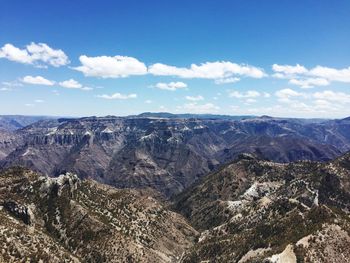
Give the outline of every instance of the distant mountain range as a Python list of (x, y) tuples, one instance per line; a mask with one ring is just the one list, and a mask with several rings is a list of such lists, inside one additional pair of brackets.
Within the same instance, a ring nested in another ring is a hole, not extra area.
[(121, 188), (139, 188), (150, 187), (169, 197), (182, 191), (210, 172), (231, 161), (242, 153), (250, 153), (260, 158), (283, 163), (300, 160), (328, 161), (350, 150), (350, 118), (339, 120), (316, 120), (274, 118), (266, 116), (260, 117), (239, 117), (208, 115), (174, 115), (166, 113), (152, 114), (146, 113), (138, 116), (120, 117), (109, 116), (105, 117), (65, 118), (57, 119), (45, 118), (22, 128), (0, 132), (0, 168), (8, 168), (18, 164), (51, 176), (56, 176), (62, 173), (71, 172), (78, 174), (80, 178), (89, 178)]
[(152, 113), (154, 112), (147, 112), (137, 115), (133, 115), (128, 117), (148, 118), (161, 118), (182, 119), (219, 119), (232, 120), (236, 120), (247, 119), (256, 117), (257, 116), (249, 115), (236, 116), (228, 115), (208, 114), (175, 114), (164, 112)]
[(0, 130), (13, 131), (19, 129), (20, 129), (33, 123), (41, 120), (54, 118), (55, 117), (41, 116), (34, 116), (14, 115), (0, 115)]

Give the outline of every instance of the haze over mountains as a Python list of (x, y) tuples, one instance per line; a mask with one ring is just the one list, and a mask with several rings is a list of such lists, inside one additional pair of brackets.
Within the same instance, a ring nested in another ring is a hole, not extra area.
[(121, 188), (139, 188), (150, 187), (169, 197), (180, 192), (211, 171), (226, 163), (231, 161), (241, 153), (251, 153), (260, 158), (278, 162), (288, 162), (300, 160), (328, 161), (350, 150), (350, 119), (332, 120), (317, 120), (272, 118), (267, 116), (259, 117), (239, 117), (208, 115), (190, 115), (180, 116), (162, 113), (127, 117), (91, 117), (72, 119), (45, 119), (16, 130), (1, 131), (0, 144), (0, 167), (5, 168), (20, 165), (50, 176), (55, 176), (67, 172), (75, 173), (81, 178), (89, 178)]
[(44, 116), (34, 116), (14, 115), (0, 115), (0, 130), (2, 130), (13, 131), (24, 127), (40, 120), (49, 119), (52, 117)]

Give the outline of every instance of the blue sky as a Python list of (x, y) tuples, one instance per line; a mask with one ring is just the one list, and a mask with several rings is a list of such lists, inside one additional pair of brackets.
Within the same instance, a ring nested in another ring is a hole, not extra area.
[(286, 0), (196, 1), (35, 1), (4, 0), (1, 5), (0, 18), (0, 114), (21, 114), (75, 116), (127, 115), (150, 111), (167, 111), (175, 113), (207, 113), (239, 115), (246, 114), (297, 117), (315, 117), (338, 118), (350, 116), (350, 1), (290, 1)]

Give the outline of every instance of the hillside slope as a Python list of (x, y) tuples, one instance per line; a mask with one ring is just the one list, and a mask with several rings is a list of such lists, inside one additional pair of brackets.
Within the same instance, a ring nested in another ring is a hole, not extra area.
[(190, 249), (183, 258), (181, 262), (330, 262), (350, 262), (350, 182), (350, 153), (328, 163), (319, 163), (306, 161), (287, 164), (280, 164), (259, 160), (249, 155), (244, 154), (236, 161), (224, 167), (217, 172), (208, 176), (201, 183), (178, 196), (173, 208), (188, 218), (194, 227), (201, 232), (201, 236), (195, 246)]
[(130, 190), (119, 190), (88, 180), (80, 181), (75, 175), (67, 174), (54, 179), (41, 176), (31, 171), (16, 168), (0, 173), (0, 262), (25, 262), (26, 258), (33, 262), (175, 262), (185, 249), (192, 245), (196, 232), (180, 215), (169, 211), (149, 193)]

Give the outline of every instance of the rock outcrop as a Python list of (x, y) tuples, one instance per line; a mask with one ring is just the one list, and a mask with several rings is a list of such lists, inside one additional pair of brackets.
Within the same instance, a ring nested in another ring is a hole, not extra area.
[(200, 183), (177, 197), (174, 207), (175, 211), (181, 212), (201, 234), (196, 245), (189, 250), (183, 257), (181, 262), (314, 262), (348, 262), (350, 258), (350, 153), (331, 162), (321, 163), (306, 161), (287, 164), (280, 164), (259, 160), (250, 155), (244, 154), (235, 161), (215, 173), (208, 176)]
[(69, 173), (55, 178), (49, 178), (28, 170), (14, 168), (0, 174), (0, 262), (55, 262), (177, 262), (183, 252), (191, 246), (197, 233), (186, 221), (182, 216), (166, 209), (166, 206), (152, 196), (152, 191), (120, 190), (89, 180), (81, 180), (75, 175)]

